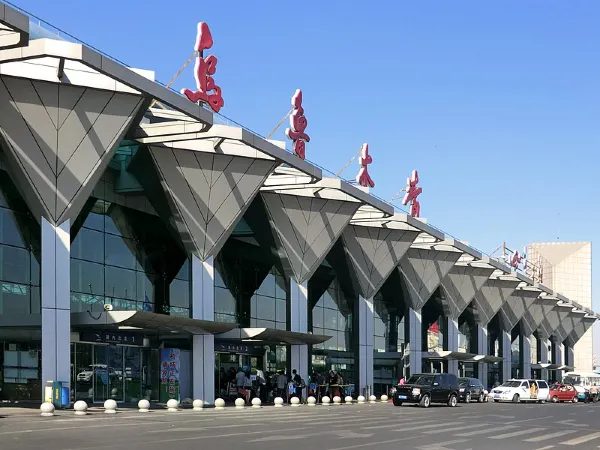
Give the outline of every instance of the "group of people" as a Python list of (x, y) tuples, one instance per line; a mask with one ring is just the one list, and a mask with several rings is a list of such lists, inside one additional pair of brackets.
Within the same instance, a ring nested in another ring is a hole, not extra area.
[(218, 378), (218, 388), (220, 396), (240, 398), (244, 398), (247, 404), (255, 397), (260, 398), (263, 403), (270, 402), (276, 397), (280, 397), (287, 401), (296, 396), (302, 399), (303, 391), (306, 386), (302, 378), (294, 368), (290, 378), (285, 371), (270, 372), (264, 373), (261, 369), (245, 370), (240, 366), (237, 370), (233, 367), (226, 371), (221, 367)]

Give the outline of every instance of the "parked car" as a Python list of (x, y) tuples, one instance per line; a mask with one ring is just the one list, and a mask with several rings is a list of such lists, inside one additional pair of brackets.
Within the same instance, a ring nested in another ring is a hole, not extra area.
[(550, 387), (550, 399), (553, 403), (564, 402), (571, 402), (575, 403), (578, 402), (578, 393), (574, 386), (570, 384), (556, 383)]
[(394, 406), (400, 406), (404, 403), (416, 403), (425, 408), (429, 407), (431, 403), (444, 403), (451, 407), (455, 407), (458, 403), (459, 389), (459, 385), (458, 378), (453, 374), (415, 374), (410, 377), (404, 385), (397, 386), (393, 399)]
[(528, 401), (542, 403), (549, 400), (550, 394), (550, 390), (546, 381), (542, 380), (512, 379), (493, 389), (492, 391), (492, 395), (494, 402), (509, 401), (516, 403), (523, 401)]
[(466, 403), (470, 403), (472, 401), (476, 401), (480, 404), (486, 400), (486, 395), (484, 387), (482, 383), (478, 379), (474, 378), (459, 378), (459, 400)]

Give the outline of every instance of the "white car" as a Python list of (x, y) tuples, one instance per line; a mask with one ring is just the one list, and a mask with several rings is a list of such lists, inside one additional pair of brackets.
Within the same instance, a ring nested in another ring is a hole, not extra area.
[[(546, 381), (542, 380), (513, 379), (504, 383), (500, 386), (493, 388), (490, 395), (495, 402), (508, 401), (516, 403), (523, 401), (537, 402), (542, 403), (549, 400), (550, 389)], [(531, 389), (532, 386), (536, 386), (534, 390)]]

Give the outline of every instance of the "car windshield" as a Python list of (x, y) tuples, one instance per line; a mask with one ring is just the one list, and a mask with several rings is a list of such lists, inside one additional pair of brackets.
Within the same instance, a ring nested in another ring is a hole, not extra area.
[(407, 384), (426, 385), (431, 385), (433, 381), (434, 377), (433, 375), (425, 375), (417, 374), (419, 375), (415, 375), (411, 376), (407, 382)]
[(467, 378), (459, 378), (459, 387), (466, 387), (469, 383), (469, 379)]
[(505, 387), (512, 387), (510, 388), (518, 387), (521, 385), (521, 381), (507, 381), (500, 386)]
[(581, 385), (582, 381), (580, 377), (575, 375), (576, 376), (568, 376), (564, 377), (563, 382), (565, 384), (571, 384), (575, 386), (580, 385)]

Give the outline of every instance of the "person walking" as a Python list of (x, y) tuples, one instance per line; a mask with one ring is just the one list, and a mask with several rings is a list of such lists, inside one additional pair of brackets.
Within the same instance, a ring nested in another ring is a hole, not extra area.
[(295, 391), (294, 396), (298, 397), (301, 403), (303, 402), (303, 397), (304, 381), (301, 376), (297, 373), (296, 369), (292, 369), (292, 382), (294, 383)]

